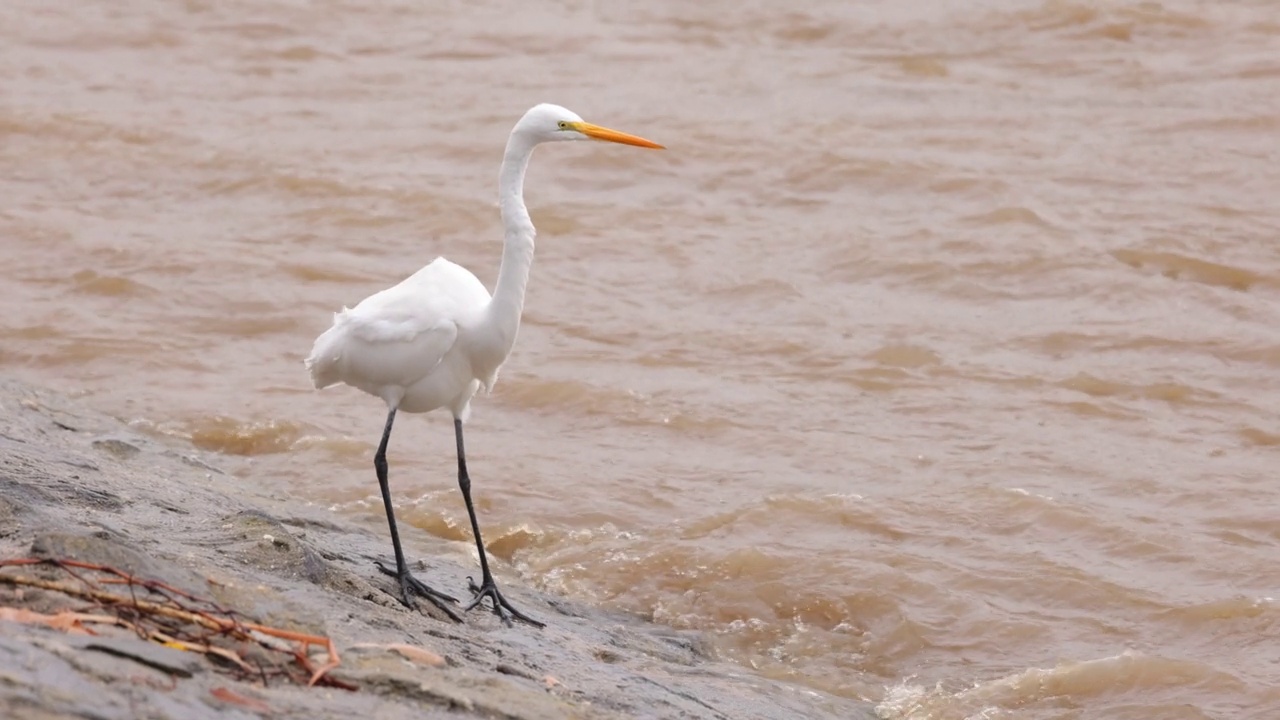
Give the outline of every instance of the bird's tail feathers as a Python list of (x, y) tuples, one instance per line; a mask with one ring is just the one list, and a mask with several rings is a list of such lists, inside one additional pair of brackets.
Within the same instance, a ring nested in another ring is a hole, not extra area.
[(341, 382), (341, 327), (345, 318), (346, 308), (341, 312), (334, 314), (334, 325), (318, 337), (309, 356), (305, 360), (305, 365), (310, 374), (316, 389), (322, 389)]

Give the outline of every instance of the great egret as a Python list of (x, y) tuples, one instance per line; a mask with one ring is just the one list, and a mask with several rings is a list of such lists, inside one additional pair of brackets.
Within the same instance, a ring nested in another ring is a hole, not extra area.
[(416, 609), (415, 594), (426, 598), (456, 621), (460, 618), (446, 605), (457, 601), (417, 580), (409, 571), (399, 539), (388, 484), (386, 450), (397, 410), (419, 414), (446, 407), (454, 417), (459, 483), (479, 553), (482, 580), (465, 612), (474, 608), (487, 597), (493, 602), (493, 612), (509, 625), (504, 609), (517, 619), (541, 628), (543, 624), (516, 610), (499, 592), (488, 564), (471, 495), (463, 444), (463, 425), (469, 416), (471, 400), (481, 386), (490, 391), (516, 340), (534, 251), (535, 230), (523, 199), (523, 181), (533, 149), (543, 142), (599, 140), (661, 150), (663, 146), (639, 137), (587, 123), (575, 113), (553, 104), (539, 104), (525, 113), (510, 133), (499, 175), (500, 209), (506, 237), (493, 296), (470, 271), (439, 257), (397, 285), (367, 297), (353, 308), (335, 312), (333, 326), (318, 337), (305, 363), (318, 390), (341, 382), (383, 399), (389, 410), (374, 461), (397, 563), (394, 571), (378, 561), (379, 570), (399, 579), (403, 604)]

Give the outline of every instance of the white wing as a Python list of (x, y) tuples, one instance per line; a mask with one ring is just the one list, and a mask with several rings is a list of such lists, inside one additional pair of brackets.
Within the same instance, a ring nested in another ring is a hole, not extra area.
[(458, 333), (458, 323), (484, 308), (491, 297), (475, 275), (441, 257), (397, 285), (368, 297), (354, 308), (335, 313), (333, 326), (318, 338), (306, 363), (316, 387), (321, 388), (341, 382), (377, 395), (386, 387), (407, 388), (428, 375), (454, 346)]

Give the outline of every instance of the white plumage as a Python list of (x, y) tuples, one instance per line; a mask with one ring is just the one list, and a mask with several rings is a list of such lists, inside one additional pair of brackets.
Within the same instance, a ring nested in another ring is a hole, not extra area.
[(465, 268), (440, 257), (399, 284), (370, 296), (352, 308), (334, 314), (334, 325), (317, 339), (306, 365), (317, 389), (344, 382), (407, 412), (426, 412), (443, 406), (466, 421), (470, 400), (480, 385), (490, 390), (502, 361), (494, 342), (484, 342), (491, 331), (486, 316), (492, 298), (481, 282)]
[(467, 611), (489, 597), (496, 615), (510, 623), (506, 613), (536, 626), (542, 625), (513, 608), (498, 590), (490, 571), (471, 497), (463, 444), (463, 424), (469, 416), (471, 399), (481, 387), (491, 389), (516, 340), (534, 251), (535, 231), (523, 201), (523, 181), (530, 156), (538, 143), (596, 139), (656, 149), (662, 147), (651, 141), (584, 122), (579, 116), (557, 105), (541, 104), (529, 110), (517, 123), (508, 141), (499, 176), (499, 194), (505, 237), (501, 266), (492, 296), (471, 272), (441, 257), (399, 283), (335, 314), (333, 325), (318, 337), (305, 364), (317, 389), (343, 383), (383, 399), (389, 409), (380, 445), (374, 460), (396, 558), (395, 570), (378, 563), (380, 570), (399, 579), (403, 603), (414, 608), (414, 595), (425, 597), (453, 619), (459, 619), (450, 607), (456, 600), (419, 582), (409, 571), (398, 536), (388, 483), (386, 451), (397, 410), (418, 414), (445, 407), (453, 414), (458, 457), (458, 479), (480, 555), (482, 581)]

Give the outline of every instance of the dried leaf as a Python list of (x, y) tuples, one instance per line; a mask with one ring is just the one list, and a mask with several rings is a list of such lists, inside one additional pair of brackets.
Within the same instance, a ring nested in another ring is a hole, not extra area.
[(420, 647), (398, 643), (387, 644), (369, 643), (361, 643), (353, 646), (355, 648), (370, 648), (394, 651), (413, 662), (433, 667), (440, 667), (447, 664), (446, 658), (432, 651)]
[(254, 711), (262, 713), (270, 713), (274, 712), (272, 708), (263, 701), (241, 695), (230, 690), (224, 687), (217, 687), (210, 691), (212, 696), (221, 701), (241, 706)]
[(434, 652), (418, 647), (405, 644), (392, 644), (385, 646), (390, 650), (397, 652), (407, 659), (413, 662), (434, 667), (444, 666), (446, 662), (445, 658)]

